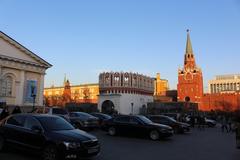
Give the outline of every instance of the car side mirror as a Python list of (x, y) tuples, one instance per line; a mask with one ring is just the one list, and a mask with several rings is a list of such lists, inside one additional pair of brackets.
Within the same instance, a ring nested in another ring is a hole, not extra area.
[(31, 130), (36, 133), (42, 133), (42, 128), (38, 126), (32, 126)]

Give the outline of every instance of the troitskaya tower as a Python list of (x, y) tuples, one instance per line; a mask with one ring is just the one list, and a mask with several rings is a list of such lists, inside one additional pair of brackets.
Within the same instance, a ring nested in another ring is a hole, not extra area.
[(187, 30), (187, 40), (186, 49), (184, 57), (184, 65), (183, 69), (179, 69), (178, 72), (178, 83), (177, 87), (178, 93), (178, 101), (188, 101), (198, 103), (200, 103), (203, 96), (203, 81), (202, 72), (200, 68), (196, 65), (195, 57), (193, 51), (191, 42), (190, 37), (189, 30)]

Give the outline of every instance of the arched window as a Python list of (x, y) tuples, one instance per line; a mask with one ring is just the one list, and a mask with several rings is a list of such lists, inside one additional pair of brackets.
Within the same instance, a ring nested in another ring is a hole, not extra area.
[(3, 79), (2, 84), (2, 89), (1, 87), (2, 91), (2, 96), (12, 96), (12, 90), (13, 82), (13, 78), (11, 76), (7, 76)]

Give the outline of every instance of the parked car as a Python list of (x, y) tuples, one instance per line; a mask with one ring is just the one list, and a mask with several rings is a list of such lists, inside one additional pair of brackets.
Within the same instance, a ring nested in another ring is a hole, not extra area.
[(164, 113), (163, 115), (170, 117), (176, 120), (180, 120), (179, 119), (181, 116), (181, 114), (179, 113)]
[(148, 115), (147, 118), (148, 118), (155, 123), (157, 123), (167, 125), (172, 127), (175, 133), (182, 133), (189, 132), (190, 130), (190, 125), (186, 123), (179, 122), (172, 118), (167, 116), (161, 115)]
[(104, 121), (108, 120), (112, 118), (111, 116), (106, 114), (94, 112), (95, 113), (90, 113), (91, 115), (97, 117), (99, 120), (99, 125), (102, 126), (104, 125)]
[(90, 129), (97, 128), (99, 125), (99, 120), (98, 118), (91, 115), (87, 113), (81, 112), (70, 112), (69, 114), (71, 123), (77, 128), (82, 129)]
[(209, 127), (215, 127), (217, 123), (216, 121), (205, 117), (205, 124)]
[(69, 115), (68, 111), (65, 109), (64, 108), (55, 106), (56, 107), (40, 107), (36, 109), (37, 110), (33, 112), (35, 113), (44, 114), (56, 115), (59, 116), (63, 118), (69, 122), (70, 122)]
[(43, 156), (43, 160), (56, 160), (60, 158), (68, 158), (91, 157), (96, 156), (100, 151), (100, 146), (97, 138), (96, 137), (85, 132), (74, 128), (71, 124), (62, 118), (58, 116), (49, 115), (43, 114), (17, 114), (8, 117), (5, 122), (1, 124), (0, 129), (0, 152), (6, 147), (16, 147), (20, 149), (24, 149), (30, 152), (35, 151)]
[[(217, 125), (217, 121), (214, 120), (209, 118), (205, 117), (205, 125), (207, 125), (209, 127), (215, 127)], [(187, 116), (185, 119), (186, 123), (191, 124), (191, 116)], [(198, 116), (193, 116), (194, 119), (194, 123), (197, 124), (198, 122), (197, 123)]]
[(113, 136), (119, 134), (124, 134), (136, 136), (139, 135), (143, 136), (147, 137), (146, 136), (153, 140), (158, 140), (159, 138), (163, 138), (172, 136), (173, 134), (173, 129), (169, 126), (153, 123), (153, 122), (144, 116), (138, 115), (123, 115), (115, 117), (111, 119), (110, 119), (105, 123), (104, 128), (108, 133), (109, 135)]

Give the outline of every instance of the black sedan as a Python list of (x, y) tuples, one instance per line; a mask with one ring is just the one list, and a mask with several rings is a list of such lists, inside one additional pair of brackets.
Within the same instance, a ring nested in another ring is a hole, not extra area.
[(126, 115), (122, 115), (113, 118), (107, 121), (106, 122), (104, 128), (109, 134), (109, 135), (113, 136), (119, 134), (125, 134), (137, 136), (142, 135), (142, 136), (146, 136), (153, 140), (157, 140), (160, 138), (169, 137), (173, 135), (173, 130), (171, 127), (164, 125), (154, 123), (150, 120), (144, 116), (138, 115), (131, 115), (133, 116)]
[(108, 120), (112, 118), (111, 116), (106, 114), (94, 112), (95, 113), (89, 113), (95, 117), (97, 117), (99, 120), (99, 124), (100, 126), (104, 125), (104, 121)]
[(83, 129), (93, 129), (98, 127), (99, 125), (99, 120), (98, 118), (87, 113), (81, 112), (70, 112), (69, 114), (71, 123), (77, 128), (85, 130)]
[(72, 125), (62, 118), (58, 116), (49, 115), (31, 114), (15, 114), (17, 115), (10, 116), (1, 124), (0, 129), (0, 152), (6, 147), (16, 147), (19, 149), (24, 149), (30, 152), (35, 151), (43, 156), (43, 160), (56, 160), (61, 158), (65, 158), (92, 157), (97, 155), (100, 151), (100, 146), (97, 138), (96, 137), (85, 132), (74, 128)]
[(167, 125), (172, 127), (175, 133), (182, 133), (189, 132), (190, 130), (190, 125), (185, 123), (179, 122), (172, 118), (167, 116), (161, 115), (151, 115), (147, 116), (150, 120), (156, 123)]

